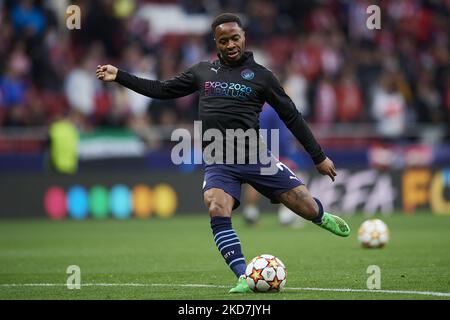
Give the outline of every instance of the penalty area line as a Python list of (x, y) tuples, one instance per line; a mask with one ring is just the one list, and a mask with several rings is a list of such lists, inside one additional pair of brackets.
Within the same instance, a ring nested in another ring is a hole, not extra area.
[[(403, 294), (420, 295), (446, 297), (450, 297), (450, 292), (417, 291), (407, 290), (402, 290), (362, 289), (340, 288), (322, 288), (300, 287), (286, 287), (282, 290), (295, 291), (316, 291), (339, 292), (348, 292), (371, 293)], [(179, 287), (202, 288), (229, 288), (232, 286), (219, 285), (197, 284), (167, 284), (135, 283), (81, 283), (81, 287)], [(0, 284), (0, 288), (17, 287), (67, 287), (67, 284), (55, 283), (29, 283), (19, 284)]]

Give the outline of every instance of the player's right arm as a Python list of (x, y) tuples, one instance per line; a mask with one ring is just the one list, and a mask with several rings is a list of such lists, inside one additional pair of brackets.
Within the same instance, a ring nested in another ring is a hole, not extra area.
[(114, 81), (136, 92), (149, 97), (159, 99), (172, 99), (182, 97), (191, 94), (198, 90), (198, 88), (194, 74), (193, 67), (189, 69), (185, 72), (169, 80), (164, 81), (143, 79), (130, 74), (111, 65), (98, 65), (96, 71), (96, 75), (98, 79), (108, 82)]

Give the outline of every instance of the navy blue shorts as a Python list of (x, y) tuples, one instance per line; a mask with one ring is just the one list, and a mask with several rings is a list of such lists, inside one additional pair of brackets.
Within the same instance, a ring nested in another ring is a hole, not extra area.
[(278, 196), (282, 193), (286, 192), (300, 185), (304, 184), (289, 168), (279, 161), (277, 164), (277, 172), (272, 175), (265, 175), (261, 174), (261, 168), (266, 166), (259, 164), (217, 164), (205, 165), (205, 169), (203, 187), (203, 192), (213, 188), (222, 189), (236, 200), (233, 209), (235, 209), (240, 205), (241, 185), (244, 183), (248, 183), (264, 196), (270, 199), (272, 203), (279, 203)]

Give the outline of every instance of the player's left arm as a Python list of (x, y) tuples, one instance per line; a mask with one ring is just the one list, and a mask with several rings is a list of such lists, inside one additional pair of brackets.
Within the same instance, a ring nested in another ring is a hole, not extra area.
[(280, 83), (270, 71), (268, 75), (266, 95), (266, 101), (273, 107), (287, 127), (310, 155), (317, 169), (321, 174), (330, 176), (329, 177), (334, 181), (337, 174), (334, 164), (325, 154), (315, 138), (300, 112), (297, 109), (295, 105), (290, 98), (285, 92)]

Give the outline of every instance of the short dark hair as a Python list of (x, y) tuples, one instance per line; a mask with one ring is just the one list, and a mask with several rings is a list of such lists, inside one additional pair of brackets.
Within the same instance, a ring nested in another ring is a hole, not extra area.
[(231, 22), (236, 22), (241, 29), (242, 29), (242, 24), (240, 19), (238, 15), (231, 13), (223, 13), (214, 18), (214, 19), (211, 25), (212, 32), (214, 33), (217, 26), (224, 23)]

